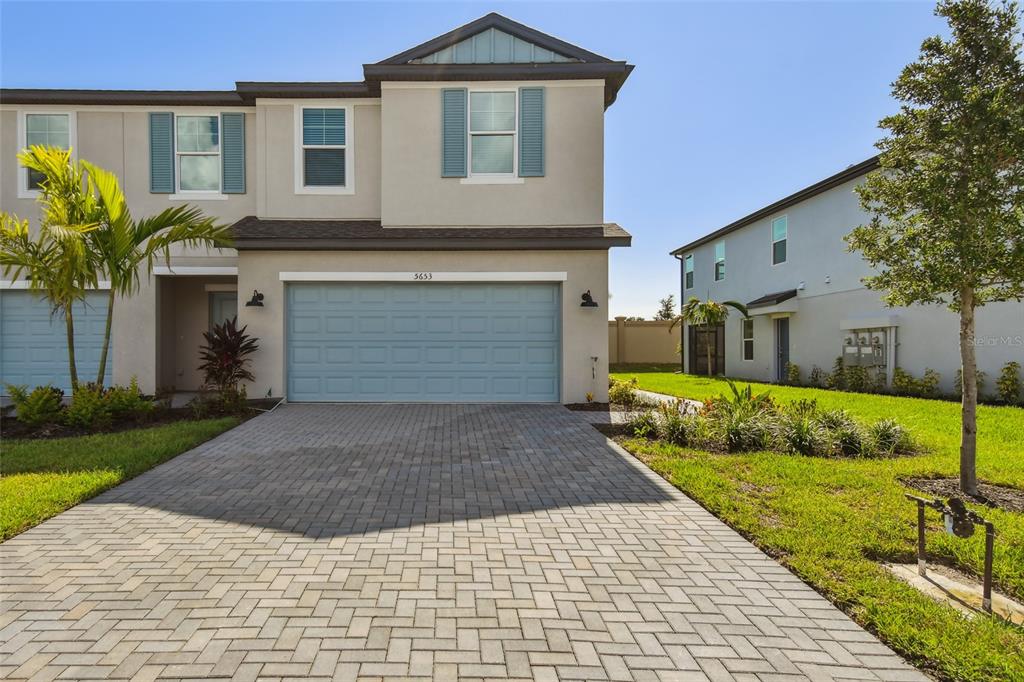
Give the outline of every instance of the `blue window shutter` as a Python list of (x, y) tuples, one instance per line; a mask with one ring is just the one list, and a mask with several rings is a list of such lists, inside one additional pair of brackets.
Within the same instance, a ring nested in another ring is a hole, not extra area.
[(467, 89), (443, 89), (442, 97), (442, 177), (467, 177)]
[(153, 112), (149, 114), (150, 136), (150, 192), (171, 194), (175, 191), (174, 146), (173, 140), (174, 130), (173, 114), (168, 112)]
[(230, 194), (244, 194), (246, 190), (246, 180), (245, 167), (246, 163), (245, 148), (245, 114), (236, 112), (222, 114), (222, 140), (222, 192)]
[(519, 177), (541, 177), (545, 175), (544, 132), (545, 124), (544, 105), (545, 95), (543, 87), (520, 88), (519, 135)]

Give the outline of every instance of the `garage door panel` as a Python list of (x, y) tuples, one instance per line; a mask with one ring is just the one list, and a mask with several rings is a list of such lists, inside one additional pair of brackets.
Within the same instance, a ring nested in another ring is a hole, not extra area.
[[(70, 381), (64, 320), (61, 314), (51, 314), (49, 303), (31, 291), (0, 291), (0, 391), (7, 384), (34, 386), (52, 384), (70, 393)], [(88, 293), (84, 302), (75, 306), (75, 343), (77, 367), (82, 380), (93, 381), (98, 368), (105, 328), (107, 293), (98, 291)], [(112, 362), (108, 361), (105, 382), (110, 383), (112, 376)]]
[[(515, 284), (461, 283), (457, 284), (299, 283), (288, 286), (288, 399), (298, 401), (557, 401), (559, 396), (560, 296), (557, 284)], [(297, 320), (316, 317), (320, 324), (297, 324)], [(350, 325), (335, 325), (330, 320), (350, 319)], [(319, 348), (319, 354), (307, 353), (306, 349)]]

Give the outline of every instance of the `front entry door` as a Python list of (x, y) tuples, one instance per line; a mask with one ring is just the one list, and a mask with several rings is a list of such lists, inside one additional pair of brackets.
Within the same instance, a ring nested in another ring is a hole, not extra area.
[(220, 324), (237, 316), (237, 291), (231, 291), (229, 292), (211, 292), (209, 296), (209, 306), (210, 316), (209, 325), (211, 329), (215, 324)]
[(776, 340), (777, 357), (776, 374), (776, 380), (780, 382), (784, 382), (786, 378), (786, 368), (790, 361), (789, 342), (789, 318), (781, 318), (775, 320)]
[(708, 375), (708, 350), (710, 350), (711, 375), (725, 375), (725, 357), (724, 324), (708, 329), (702, 326), (689, 325), (689, 373), (697, 375)]

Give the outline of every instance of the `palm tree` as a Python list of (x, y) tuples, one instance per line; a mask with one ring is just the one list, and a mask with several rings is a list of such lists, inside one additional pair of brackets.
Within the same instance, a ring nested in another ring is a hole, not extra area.
[(85, 189), (83, 164), (71, 158), (71, 151), (54, 147), (32, 146), (18, 155), (19, 164), (43, 174), (38, 201), (42, 210), (38, 234), (33, 238), (27, 221), (8, 214), (0, 214), (0, 266), (5, 276), (26, 281), (30, 290), (42, 294), (50, 304), (52, 314), (61, 313), (65, 321), (70, 379), (73, 390), (79, 385), (75, 352), (73, 306), (85, 298), (86, 292), (98, 285), (99, 265), (87, 242), (88, 235), (96, 231), (99, 223), (99, 210), (95, 197)]
[[(709, 298), (703, 302), (696, 297), (692, 296), (683, 306), (680, 314), (673, 318), (670, 328), (670, 332), (679, 324), (685, 323), (703, 328), (706, 338), (715, 327), (724, 324), (729, 315), (729, 308), (733, 308), (743, 314), (744, 317), (749, 317), (747, 309), (744, 305), (735, 301), (716, 302)], [(706, 342), (707, 364), (707, 376), (712, 377), (711, 344)]]
[(88, 173), (90, 188), (95, 190), (101, 210), (101, 228), (88, 233), (89, 244), (110, 282), (106, 321), (96, 384), (103, 385), (110, 343), (114, 304), (117, 296), (127, 297), (137, 292), (140, 285), (140, 272), (145, 266), (147, 275), (151, 275), (155, 259), (161, 257), (169, 264), (171, 245), (191, 247), (217, 247), (230, 245), (229, 228), (215, 223), (214, 219), (207, 217), (197, 208), (186, 205), (167, 209), (154, 216), (134, 221), (131, 215), (117, 176), (113, 173), (87, 162), (82, 162)]

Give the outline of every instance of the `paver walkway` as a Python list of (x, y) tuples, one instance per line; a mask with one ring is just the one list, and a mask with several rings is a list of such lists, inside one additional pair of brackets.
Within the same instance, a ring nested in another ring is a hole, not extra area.
[(556, 406), (291, 405), (256, 419), (0, 545), (3, 605), (0, 620), (0, 676), (7, 679), (170, 678), (505, 678), (613, 680), (924, 680), (921, 675), (802, 582), (628, 455), (614, 449), (578, 414)]

